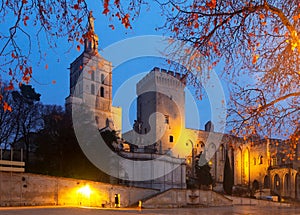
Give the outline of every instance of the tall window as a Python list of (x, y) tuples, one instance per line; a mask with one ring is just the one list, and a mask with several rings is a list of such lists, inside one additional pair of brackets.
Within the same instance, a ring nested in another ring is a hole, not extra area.
[(259, 164), (263, 164), (263, 156), (260, 156), (259, 159)]
[(105, 83), (105, 79), (104, 74), (101, 74), (101, 84), (104, 84)]
[(95, 79), (95, 74), (93, 70), (91, 73), (91, 80), (94, 81)]
[(169, 137), (169, 142), (173, 142), (174, 140), (173, 136), (171, 134)]
[(94, 84), (91, 84), (91, 94), (94, 95), (95, 95), (95, 88)]
[(100, 96), (103, 97), (104, 97), (104, 87), (101, 87), (100, 90)]

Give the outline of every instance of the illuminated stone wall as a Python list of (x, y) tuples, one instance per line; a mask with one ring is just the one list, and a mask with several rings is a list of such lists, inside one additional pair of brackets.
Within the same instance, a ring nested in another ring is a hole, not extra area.
[(158, 193), (159, 192), (156, 190), (114, 185), (97, 182), (47, 176), (25, 173), (16, 173), (0, 172), (0, 206), (8, 206), (43, 205), (57, 205), (80, 206), (114, 207), (114, 194), (120, 194), (120, 199), (121, 207), (125, 207), (136, 203), (140, 200)]

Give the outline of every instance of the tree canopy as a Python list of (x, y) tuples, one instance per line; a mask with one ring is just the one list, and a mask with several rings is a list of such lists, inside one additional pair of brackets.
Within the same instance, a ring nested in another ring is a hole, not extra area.
[[(172, 0), (156, 0), (155, 4), (160, 6), (165, 23), (160, 29), (172, 38), (181, 40), (185, 44), (190, 46), (186, 50), (184, 45), (173, 48), (173, 54), (167, 54), (170, 59), (178, 58), (178, 53), (185, 53), (179, 56), (181, 63), (189, 69), (185, 71), (188, 75), (192, 68), (200, 74), (217, 66), (222, 67), (224, 77), (231, 81), (231, 95), (229, 109), (229, 123), (231, 124), (233, 133), (246, 136), (255, 134), (266, 135), (277, 134), (281, 132), (285, 135), (297, 134), (299, 129), (300, 67), (299, 61), (300, 47), (300, 5), (299, 0), (253, 0), (249, 1), (231, 0), (192, 0), (188, 1)], [(49, 1), (33, 0), (11, 1), (2, 1), (0, 11), (1, 23), (12, 17), (17, 17), (8, 29), (0, 30), (0, 38), (3, 44), (0, 48), (0, 54), (1, 70), (8, 73), (12, 78), (8, 89), (13, 89), (15, 83), (22, 82), (28, 83), (32, 76), (32, 68), (28, 60), (32, 53), (30, 41), (34, 39), (38, 40), (40, 58), (44, 58), (41, 46), (41, 38), (46, 38), (46, 42), (52, 47), (57, 46), (56, 39), (62, 37), (67, 37), (69, 42), (77, 44), (83, 43), (86, 26), (86, 19), (89, 13), (88, 0)], [(133, 0), (126, 2), (105, 0), (100, 3), (104, 6), (95, 12), (101, 13), (113, 19), (119, 19), (125, 28), (131, 28), (131, 22), (141, 13), (141, 9), (145, 4), (151, 7), (152, 1), (142, 0)], [(28, 38), (28, 45), (26, 49), (20, 47), (17, 35)], [(37, 30), (35, 34), (29, 33), (27, 26), (34, 26)], [(192, 80), (192, 84), (197, 85), (201, 94), (201, 85)], [(208, 68), (203, 66), (204, 62), (208, 64)], [(9, 68), (7, 72), (2, 69)]]
[[(223, 75), (231, 82), (230, 115), (229, 121), (235, 134), (244, 135), (260, 134), (265, 135), (281, 132), (285, 134), (291, 134), (299, 127), (300, 69), (300, 5), (298, 0), (258, 0), (252, 1), (216, 0), (204, 1), (169, 1), (161, 6), (167, 19), (165, 28), (172, 32), (172, 36), (189, 44), (192, 48), (185, 50), (185, 54), (181, 56), (181, 62), (189, 68), (196, 69), (199, 73), (203, 72), (202, 67), (201, 55), (208, 63), (211, 69), (220, 62), (223, 67)], [(175, 52), (180, 52), (180, 45)], [(172, 9), (167, 10), (168, 6)]]

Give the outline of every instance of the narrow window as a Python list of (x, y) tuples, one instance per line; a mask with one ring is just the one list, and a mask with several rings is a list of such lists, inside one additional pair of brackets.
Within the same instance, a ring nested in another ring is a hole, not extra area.
[(173, 142), (174, 140), (173, 136), (171, 134), (169, 137), (169, 142)]
[(165, 115), (165, 123), (168, 124), (169, 124), (169, 116), (167, 115)]
[(95, 74), (93, 70), (91, 73), (91, 80), (94, 81), (95, 79)]
[(105, 83), (105, 79), (104, 74), (101, 74), (101, 84), (104, 84)]
[(94, 84), (91, 84), (91, 94), (94, 95), (95, 93), (95, 88)]
[(260, 156), (259, 159), (259, 164), (263, 164), (263, 156)]
[(104, 87), (101, 87), (100, 90), (100, 96), (103, 97), (104, 97)]

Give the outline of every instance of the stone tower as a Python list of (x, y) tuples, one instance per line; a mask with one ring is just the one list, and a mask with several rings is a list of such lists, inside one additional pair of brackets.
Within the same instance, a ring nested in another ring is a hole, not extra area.
[(98, 52), (98, 37), (94, 30), (94, 18), (90, 12), (88, 22), (88, 31), (84, 36), (84, 51), (70, 66), (70, 96), (66, 100), (66, 109), (70, 109), (71, 104), (78, 103), (83, 103), (90, 108), (90, 110), (94, 112), (95, 116), (95, 120), (98, 127), (100, 129), (107, 127), (117, 130), (121, 130), (121, 109), (112, 106), (112, 63), (104, 59)]
[[(156, 143), (156, 148), (159, 153), (174, 153), (174, 146), (179, 143), (180, 136), (182, 131), (185, 127), (185, 92), (184, 94), (185, 83), (180, 74), (155, 67), (155, 68), (137, 83), (137, 122), (138, 126), (135, 127), (135, 131), (145, 137), (144, 140), (144, 144), (151, 144)], [(149, 138), (146, 137), (148, 133)], [(149, 142), (150, 139), (153, 142)]]

